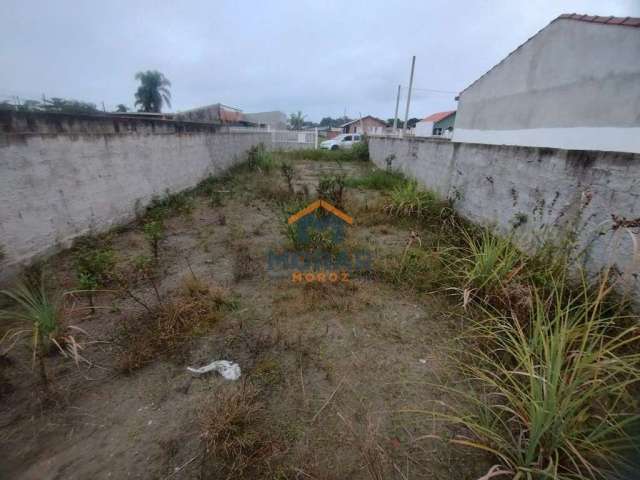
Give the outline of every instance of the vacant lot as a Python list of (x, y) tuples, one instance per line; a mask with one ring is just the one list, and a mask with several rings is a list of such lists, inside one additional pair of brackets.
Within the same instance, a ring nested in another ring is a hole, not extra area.
[[(336, 283), (293, 283), (288, 272), (268, 273), (268, 252), (289, 249), (286, 226), (287, 210), (314, 198), (322, 176), (341, 174), (353, 179), (370, 170), (368, 163), (291, 160), (293, 195), (277, 164), (241, 169), (211, 186), (210, 191), (183, 202), (166, 215), (156, 263), (143, 226), (134, 225), (93, 241), (114, 257), (103, 286), (94, 296), (95, 313), (86, 311), (87, 294), (77, 293), (68, 298), (69, 323), (82, 329), (73, 335), (84, 347), (79, 365), (54, 353), (46, 359), (52, 398), (43, 399), (37, 376), (31, 371), (30, 351), (14, 349), (3, 362), (2, 465), (6, 478), (163, 478), (172, 474), (174, 478), (403, 478), (476, 478), (479, 470), (439, 441), (418, 437), (444, 433), (424, 415), (402, 411), (429, 410), (443, 396), (429, 384), (450, 381), (443, 349), (459, 327), (455, 305), (444, 298), (416, 292), (411, 285), (394, 285), (370, 273)], [(401, 254), (411, 236), (411, 229), (399, 227), (381, 212), (382, 195), (377, 192), (346, 188), (343, 209), (356, 218), (347, 235), (346, 244), (370, 251), (377, 262)], [(184, 337), (179, 347), (167, 342), (153, 346), (160, 309), (190, 309), (189, 303), (210, 295), (219, 296), (221, 305), (206, 313), (207, 318), (174, 335)], [(46, 269), (64, 291), (78, 290), (76, 249), (50, 260)], [(185, 366), (200, 366), (223, 358), (239, 363), (243, 377), (235, 383), (213, 373), (197, 377), (187, 371)]]
[[(305, 159), (292, 154), (277, 156), (254, 152), (252, 160), (220, 179), (210, 179), (188, 194), (162, 198), (133, 224), (97, 238), (89, 238), (47, 262), (43, 269), (48, 283), (66, 292), (63, 307), (65, 328), (56, 344), (34, 361), (32, 345), (9, 330), (17, 344), (1, 358), (0, 477), (30, 479), (140, 478), (439, 479), (478, 479), (496, 461), (452, 439), (472, 439), (470, 431), (454, 422), (444, 424), (429, 413), (455, 407), (461, 398), (450, 393), (462, 380), (448, 353), (477, 311), (461, 307), (473, 303), (473, 291), (456, 288), (462, 283), (438, 259), (459, 243), (452, 235), (457, 221), (447, 205), (427, 196), (416, 202), (389, 201), (391, 188), (404, 181), (399, 175), (375, 172), (367, 162)], [(296, 251), (300, 248), (359, 251), (371, 254), (372, 268), (351, 274), (348, 282), (293, 282), (290, 270), (274, 271), (268, 264), (269, 252)], [(300, 246), (285, 219), (317, 197), (318, 191), (354, 218), (342, 247), (324, 243)], [(186, 370), (223, 359), (238, 363), (243, 371), (239, 381), (226, 380), (215, 372), (196, 376)], [(531, 298), (522, 284), (504, 300), (511, 311), (526, 311)], [(520, 277), (521, 264), (514, 260), (508, 268), (509, 280)], [(506, 306), (485, 296), (495, 309)], [(13, 320), (3, 328), (25, 326)], [(39, 280), (39, 272), (31, 272), (31, 283)]]

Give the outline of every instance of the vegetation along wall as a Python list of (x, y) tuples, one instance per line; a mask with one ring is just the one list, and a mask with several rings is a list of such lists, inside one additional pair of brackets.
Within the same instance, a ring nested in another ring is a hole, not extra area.
[(84, 234), (103, 231), (134, 218), (137, 209), (145, 206), (155, 196), (192, 187), (209, 175), (219, 173), (245, 158), (246, 150), (261, 142), (269, 145), (271, 137), (269, 133), (219, 132), (214, 125), (146, 119), (35, 113), (0, 112), (0, 232), (1, 264), (0, 279), (9, 277), (22, 265), (70, 244), (73, 239)]
[(625, 289), (640, 299), (640, 154), (594, 151), (568, 150), (459, 143), (444, 140), (412, 138), (406, 139), (373, 137), (369, 144), (371, 160), (381, 168), (396, 168), (416, 179), (424, 186), (453, 201), (457, 210), (471, 220), (495, 228), (504, 235), (512, 235), (523, 248), (530, 251), (538, 247), (546, 240), (559, 241), (575, 237), (575, 255), (591, 274), (609, 266), (615, 275), (619, 274)]

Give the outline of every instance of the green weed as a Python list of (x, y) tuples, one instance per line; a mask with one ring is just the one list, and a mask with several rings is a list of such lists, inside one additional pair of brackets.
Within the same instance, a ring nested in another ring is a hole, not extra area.
[(407, 181), (402, 173), (395, 171), (376, 170), (373, 171), (362, 177), (354, 178), (347, 178), (345, 182), (346, 186), (353, 188), (361, 188), (375, 190), (392, 190), (401, 186)]

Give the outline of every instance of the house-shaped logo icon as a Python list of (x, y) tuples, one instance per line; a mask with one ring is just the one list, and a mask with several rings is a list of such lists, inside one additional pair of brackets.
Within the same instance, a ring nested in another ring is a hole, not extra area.
[(313, 202), (303, 209), (292, 215), (288, 219), (288, 224), (291, 225), (295, 224), (298, 234), (299, 239), (304, 243), (310, 241), (311, 237), (314, 233), (326, 235), (330, 235), (333, 243), (339, 243), (344, 239), (345, 231), (345, 224), (353, 225), (353, 218), (347, 214), (324, 200), (320, 199)]

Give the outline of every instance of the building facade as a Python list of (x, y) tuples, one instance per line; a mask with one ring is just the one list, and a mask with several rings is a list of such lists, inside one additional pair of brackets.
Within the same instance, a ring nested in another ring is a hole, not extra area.
[(460, 94), (456, 125), (453, 135), (453, 141), (472, 143), (517, 145), (568, 149), (640, 152), (640, 18), (593, 17), (582, 15), (568, 14), (560, 16), (514, 51)]
[(441, 136), (450, 137), (454, 129), (456, 114), (456, 110), (452, 111), (448, 111), (435, 113), (425, 118), (416, 124), (414, 131), (414, 135), (423, 137), (434, 136)]

